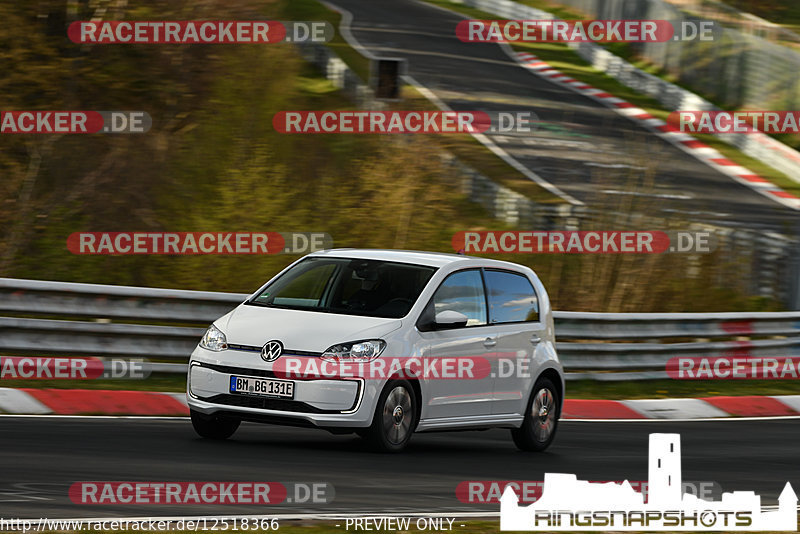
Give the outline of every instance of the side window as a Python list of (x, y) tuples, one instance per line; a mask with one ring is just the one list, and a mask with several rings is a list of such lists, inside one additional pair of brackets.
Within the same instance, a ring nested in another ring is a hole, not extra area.
[(539, 321), (539, 310), (538, 299), (533, 287), (528, 278), (523, 275), (504, 271), (486, 270), (484, 274), (488, 293), (489, 311), (492, 323), (524, 322)]
[(487, 313), (485, 295), (480, 270), (468, 270), (453, 273), (444, 280), (435, 293), (433, 299), (435, 314), (449, 309), (463, 314), (468, 317), (467, 326), (482, 325), (487, 324)]

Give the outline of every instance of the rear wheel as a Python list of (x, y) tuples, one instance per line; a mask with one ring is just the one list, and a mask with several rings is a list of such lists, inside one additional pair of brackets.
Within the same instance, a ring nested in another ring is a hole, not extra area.
[(358, 434), (366, 438), (374, 449), (383, 452), (398, 452), (404, 449), (409, 441), (414, 430), (416, 421), (416, 399), (412, 388), (408, 381), (403, 380), (393, 382), (385, 387), (379, 398), (371, 427)]
[(222, 440), (226, 439), (233, 435), (240, 425), (240, 421), (236, 419), (226, 418), (213, 415), (207, 415), (197, 411), (191, 410), (190, 414), (193, 427), (197, 434), (204, 438)]
[(514, 442), (518, 448), (524, 451), (544, 451), (551, 443), (555, 436), (558, 420), (559, 397), (555, 386), (552, 381), (547, 378), (540, 378), (535, 385), (526, 409), (525, 416), (522, 426), (517, 429), (512, 429), (511, 433)]

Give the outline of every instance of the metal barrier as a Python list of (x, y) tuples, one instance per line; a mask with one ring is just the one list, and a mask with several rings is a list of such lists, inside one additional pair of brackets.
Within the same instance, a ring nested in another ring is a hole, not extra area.
[(243, 301), (248, 296), (242, 294), (91, 284), (56, 282), (0, 278), (0, 314), (41, 315), (106, 318), (113, 319), (133, 319), (152, 322), (195, 323), (209, 322), (225, 313)]
[[(207, 325), (245, 300), (248, 295), (242, 294), (26, 280), (0, 278), (0, 313), (18, 317), (0, 317), (0, 354), (28, 353), (143, 358), (149, 359), (153, 372), (185, 372), (187, 359)], [(800, 312), (722, 313), (658, 313), (654, 314), (555, 312), (555, 319), (558, 351), (570, 379), (627, 380), (666, 378), (665, 365), (670, 358), (681, 356), (800, 356)]]

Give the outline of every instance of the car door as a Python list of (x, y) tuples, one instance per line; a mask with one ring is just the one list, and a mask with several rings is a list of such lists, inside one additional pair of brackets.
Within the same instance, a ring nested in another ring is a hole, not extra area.
[(522, 273), (496, 269), (485, 269), (484, 273), (489, 309), (489, 322), (495, 329), (498, 337), (493, 396), (493, 414), (504, 414), (523, 413), (537, 370), (533, 368), (533, 354), (545, 331), (545, 325), (539, 313), (539, 301), (533, 286), (527, 276)]
[[(467, 269), (450, 274), (440, 285), (428, 305), (428, 313), (431, 317), (440, 312), (450, 310), (465, 314), (468, 319), (466, 326), (441, 328), (419, 333), (429, 347), (422, 357), (440, 362), (444, 358), (471, 358), (475, 360), (491, 361), (497, 339), (488, 321), (486, 298), (480, 269)], [(422, 417), (426, 419), (465, 416), (490, 415), (492, 408), (493, 379), (487, 372), (484, 377), (471, 379), (466, 374), (452, 378), (428, 378), (424, 380), (426, 391)], [(474, 376), (480, 376), (478, 370)]]

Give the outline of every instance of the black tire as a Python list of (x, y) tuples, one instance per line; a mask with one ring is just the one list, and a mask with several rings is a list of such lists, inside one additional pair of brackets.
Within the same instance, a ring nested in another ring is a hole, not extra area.
[(402, 451), (408, 443), (416, 427), (417, 399), (410, 383), (405, 380), (399, 380), (388, 383), (379, 397), (371, 426), (358, 433), (368, 441), (373, 450), (380, 452), (394, 453)]
[(192, 425), (197, 434), (204, 438), (210, 439), (223, 440), (228, 438), (233, 435), (240, 425), (240, 420), (204, 414), (191, 409), (190, 413)]
[(548, 448), (555, 436), (559, 417), (560, 400), (558, 394), (558, 390), (549, 378), (539, 378), (535, 384), (527, 405), (523, 423), (520, 428), (511, 430), (513, 441), (520, 450), (540, 452)]

